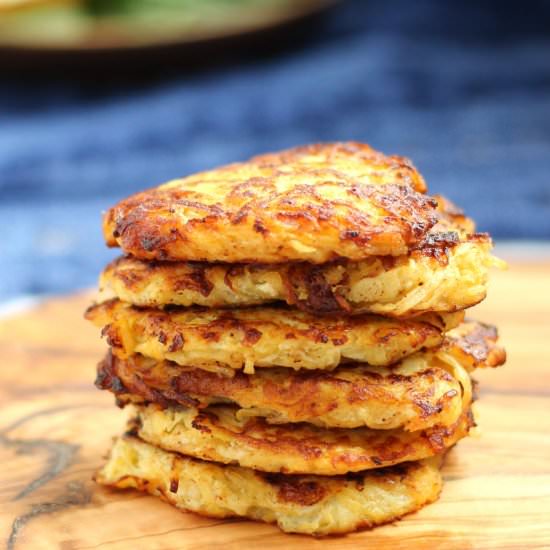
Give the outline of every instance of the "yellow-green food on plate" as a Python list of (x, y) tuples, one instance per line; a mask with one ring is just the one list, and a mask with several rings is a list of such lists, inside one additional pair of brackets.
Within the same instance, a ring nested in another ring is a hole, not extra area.
[(311, 14), (331, 4), (333, 0), (0, 0), (0, 46), (52, 49), (94, 49), (129, 48), (175, 44), (227, 37), (271, 27)]

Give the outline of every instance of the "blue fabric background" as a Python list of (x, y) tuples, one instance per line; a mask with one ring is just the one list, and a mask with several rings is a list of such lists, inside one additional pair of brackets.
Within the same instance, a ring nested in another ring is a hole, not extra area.
[(550, 6), (548, 2), (396, 1), (349, 0), (323, 19), (300, 48), (193, 73), (184, 70), (143, 83), (56, 81), (43, 79), (33, 86), (5, 78), (0, 81), (0, 258), (0, 301), (22, 295), (65, 291), (93, 284), (102, 265), (116, 253), (105, 249), (100, 234), (100, 212), (123, 196), (167, 179), (258, 153), (312, 141), (355, 139), (367, 142), (384, 151), (410, 155), (427, 179), (432, 191), (446, 193), (479, 221), (479, 227), (499, 238), (550, 239)]

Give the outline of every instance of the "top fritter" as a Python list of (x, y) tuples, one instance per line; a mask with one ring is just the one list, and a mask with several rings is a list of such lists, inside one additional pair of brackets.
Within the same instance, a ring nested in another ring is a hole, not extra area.
[(307, 146), (256, 157), (245, 163), (234, 164), (173, 181), (123, 200), (107, 212), (104, 219), (104, 235), (109, 246), (120, 246), (124, 252), (141, 259), (176, 260), (241, 263), (279, 263), (298, 260), (321, 263), (340, 258), (360, 260), (373, 255), (402, 255), (420, 241), (437, 220), (435, 200), (422, 194), (426, 191), (425, 182), (409, 160), (395, 156), (386, 156), (361, 143), (336, 143)]

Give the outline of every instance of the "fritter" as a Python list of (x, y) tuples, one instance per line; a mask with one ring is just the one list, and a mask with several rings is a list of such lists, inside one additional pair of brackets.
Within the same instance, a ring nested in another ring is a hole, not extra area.
[(488, 238), (476, 236), (465, 242), (453, 243), (439, 256), (432, 254), (433, 248), (428, 246), (399, 257), (375, 257), (359, 262), (334, 262), (317, 266), (312, 264), (252, 265), (209, 264), (174, 262), (145, 262), (129, 257), (121, 257), (107, 266), (99, 279), (104, 298), (116, 297), (139, 306), (163, 307), (170, 304), (184, 306), (196, 305), (215, 308), (228, 307), (243, 307), (281, 301), (313, 314), (350, 314), (375, 313), (396, 317), (409, 316), (430, 311), (444, 312), (461, 310), (472, 306), (485, 299), (489, 267), (497, 264), (490, 253), (492, 246)]
[(116, 356), (124, 359), (136, 353), (158, 360), (170, 360), (182, 365), (209, 369), (223, 367), (254, 372), (254, 367), (268, 367), (279, 366), (297, 369), (335, 369), (340, 363), (356, 361), (378, 366), (388, 365), (423, 348), (435, 347), (443, 341), (443, 331), (458, 325), (462, 319), (462, 313), (446, 314), (428, 314), (409, 320), (395, 320), (372, 315), (349, 317), (320, 317), (283, 307), (277, 308), (262, 307), (237, 310), (191, 309), (164, 310), (134, 307), (116, 299), (90, 307), (86, 317), (101, 327)]
[(336, 477), (302, 476), (287, 476), (280, 474), (264, 474), (245, 468), (215, 464), (164, 451), (133, 437), (127, 436), (116, 440), (107, 463), (95, 477), (100, 484), (122, 489), (133, 488), (158, 496), (176, 507), (212, 517), (224, 518), (237, 516), (277, 524), (283, 531), (321, 536), (346, 533), (393, 521), (437, 499), (442, 486), (439, 457), (363, 473)]
[(129, 257), (118, 258), (105, 269), (100, 278), (100, 287), (105, 298), (117, 297), (126, 302), (141, 306), (163, 307), (167, 305), (219, 307), (240, 307), (282, 301), (314, 314), (359, 314), (368, 312), (400, 317), (431, 311), (447, 312), (464, 309), (481, 301), (486, 295), (488, 267), (499, 263), (491, 255), (492, 243), (487, 235), (474, 234), (474, 223), (446, 199), (438, 198), (440, 220), (424, 240), (406, 255), (394, 257), (373, 256), (358, 262), (340, 260), (321, 265), (306, 263), (291, 263), (275, 265), (247, 264), (236, 265), (189, 262), (148, 262)]
[(140, 259), (161, 260), (280, 263), (291, 261), (322, 263), (340, 258), (359, 260), (372, 255), (402, 255), (420, 241), (437, 220), (435, 212), (436, 201), (424, 195), (425, 183), (410, 161), (400, 157), (384, 155), (361, 143), (330, 143), (306, 146), (256, 157), (244, 163), (233, 164), (173, 181), (122, 200), (105, 214), (103, 226), (104, 234), (108, 246), (120, 246), (124, 252)]
[(366, 426), (375, 429), (391, 429), (401, 427), (409, 431), (428, 428), (439, 423), (451, 424), (461, 415), (461, 383), (443, 368), (431, 368), (421, 352), (408, 358), (394, 368), (360, 366), (340, 367), (331, 372), (319, 371), (292, 371), (282, 368), (262, 369), (252, 376), (238, 371), (231, 377), (199, 369), (183, 367), (168, 361), (157, 362), (137, 355), (123, 361), (110, 354), (99, 364), (96, 385), (101, 389), (108, 389), (117, 395), (117, 401), (120, 406), (130, 403), (157, 403), (163, 407), (190, 406), (201, 408), (214, 404), (232, 402), (241, 407), (237, 414), (239, 418), (262, 416), (271, 424), (306, 422), (323, 427), (352, 428)]
[[(502, 349), (496, 345), (496, 332), (494, 328), (476, 323), (467, 323), (452, 331), (441, 348), (432, 352), (419, 352), (390, 368), (359, 365), (338, 368), (331, 372), (317, 371), (294, 371), (282, 368), (261, 369), (253, 375), (232, 371), (233, 376), (178, 365), (169, 361), (158, 362), (136, 354), (126, 360), (117, 359), (110, 351), (98, 367), (96, 386), (114, 393), (120, 406), (130, 403), (156, 403), (165, 408), (178, 406), (204, 408), (212, 404), (231, 403), (239, 406), (238, 417), (263, 416), (269, 424), (305, 422), (322, 427), (353, 428), (364, 426), (374, 429), (389, 429), (402, 428), (408, 431), (425, 429), (438, 424), (449, 425), (456, 421), (461, 414), (463, 391), (469, 388), (469, 380), (464, 389), (461, 383), (466, 375), (463, 371), (478, 367), (495, 366), (503, 363)], [(474, 355), (469, 355), (473, 339), (477, 340)]]
[(456, 422), (448, 426), (438, 425), (425, 430), (410, 432), (402, 430), (374, 430), (367, 428), (343, 429), (336, 428), (326, 429), (304, 423), (275, 425), (267, 423), (262, 417), (243, 418), (239, 417), (237, 408), (227, 405), (214, 405), (202, 410), (175, 408), (163, 409), (156, 405), (134, 405), (136, 416), (131, 422), (131, 429), (143, 440), (164, 449), (203, 459), (226, 464), (235, 464), (261, 471), (297, 474), (337, 475), (390, 466), (403, 462), (423, 459), (441, 453), (467, 435), (473, 421), (469, 407), (469, 402), (463, 401), (463, 412)]

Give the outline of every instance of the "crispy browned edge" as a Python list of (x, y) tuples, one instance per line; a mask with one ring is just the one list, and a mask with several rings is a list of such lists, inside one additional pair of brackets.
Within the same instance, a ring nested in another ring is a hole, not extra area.
[(475, 368), (482, 366), (485, 367), (497, 367), (503, 365), (506, 361), (507, 356), (506, 351), (502, 346), (498, 345), (499, 336), (497, 327), (493, 325), (476, 321), (467, 318), (464, 323), (455, 329), (447, 333), (441, 348), (460, 354), (471, 365)]

